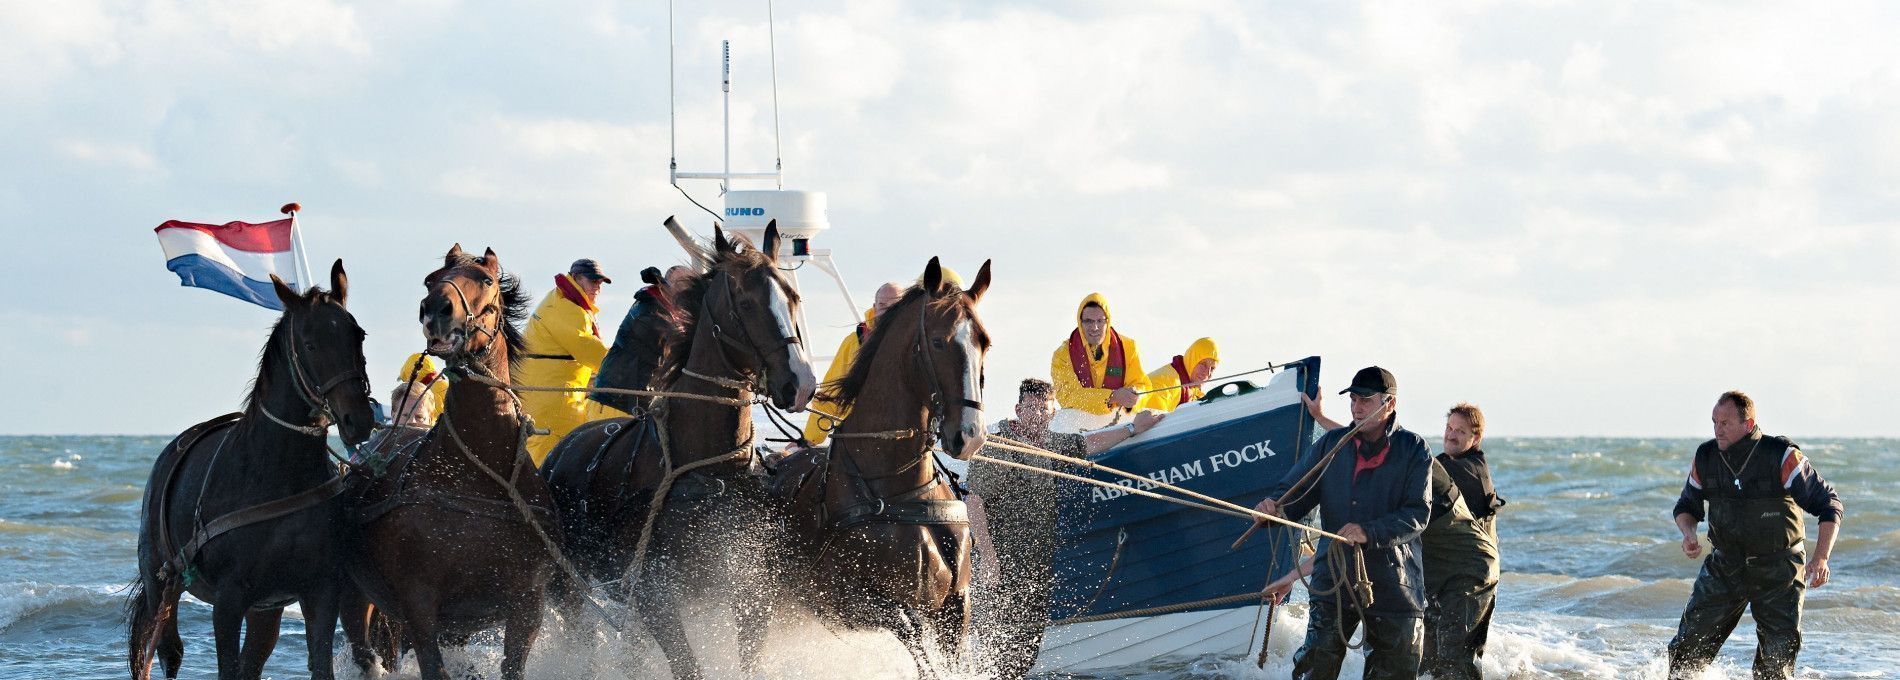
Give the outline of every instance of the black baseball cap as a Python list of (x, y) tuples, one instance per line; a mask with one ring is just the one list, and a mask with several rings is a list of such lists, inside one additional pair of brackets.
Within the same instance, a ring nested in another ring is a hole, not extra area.
[(1355, 375), (1349, 387), (1339, 394), (1353, 393), (1362, 395), (1383, 394), (1397, 396), (1397, 384), (1396, 379), (1390, 371), (1376, 366), (1372, 366), (1360, 370)]
[(612, 280), (603, 273), (598, 262), (590, 258), (585, 258), (574, 261), (570, 268), (569, 275), (579, 277), (584, 276), (611, 284)]

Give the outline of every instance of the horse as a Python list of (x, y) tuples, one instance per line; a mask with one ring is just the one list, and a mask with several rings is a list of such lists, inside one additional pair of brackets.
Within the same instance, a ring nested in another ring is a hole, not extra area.
[(257, 678), (277, 639), (282, 609), (293, 601), (301, 602), (306, 622), (310, 677), (333, 678), (331, 649), (339, 599), (347, 584), (339, 568), (343, 513), (341, 476), (325, 441), (332, 423), (351, 447), (368, 439), (374, 422), (363, 351), (364, 333), (346, 307), (347, 277), (340, 259), (331, 268), (329, 292), (314, 286), (300, 295), (273, 274), (272, 286), (284, 309), (262, 351), (257, 375), (243, 410), (193, 426), (167, 444), (155, 462), (142, 499), (138, 551), (139, 573), (127, 600), (128, 660), (133, 680), (148, 678), (155, 654), (168, 678), (176, 678), (184, 650), (177, 626), (177, 606), (183, 591), (211, 604), (219, 679)]
[[(555, 446), (541, 469), (557, 498), (568, 553), (589, 581), (633, 579), (626, 596), (664, 652), (676, 678), (697, 678), (700, 673), (680, 622), (680, 601), (687, 589), (701, 591), (729, 580), (718, 564), (731, 556), (730, 544), (720, 539), (753, 533), (745, 525), (762, 517), (763, 487), (750, 471), (753, 442), (751, 403), (760, 384), (777, 407), (802, 411), (817, 386), (798, 333), (798, 295), (776, 265), (780, 239), (775, 221), (768, 224), (761, 247), (742, 249), (716, 228), (711, 252), (688, 246), (703, 271), (679, 297), (683, 330), (669, 338), (653, 383), (676, 395), (661, 397), (638, 417), (598, 420), (577, 428)], [(747, 666), (757, 657), (756, 639), (740, 638)], [(761, 615), (756, 608), (739, 607), (738, 617)], [(565, 609), (572, 609), (579, 594), (569, 592)]]
[(778, 586), (799, 595), (827, 620), (848, 626), (889, 630), (901, 640), (918, 665), (920, 677), (932, 677), (931, 648), (954, 663), (962, 658), (969, 620), (970, 538), (967, 509), (931, 453), (934, 438), (948, 454), (966, 461), (984, 445), (981, 397), (984, 359), (991, 342), (974, 308), (990, 284), (990, 262), (985, 262), (968, 291), (945, 282), (938, 259), (931, 258), (920, 282), (881, 315), (847, 375), (824, 388), (824, 399), (850, 407), (850, 415), (833, 431), (831, 450), (816, 449), (785, 461), (777, 472), (794, 491), (780, 505), (791, 535), (791, 559)]
[[(401, 624), (426, 680), (446, 680), (441, 643), (465, 644), (471, 636), (498, 623), (504, 625), (502, 675), (507, 680), (523, 679), (526, 660), (539, 629), (546, 590), (554, 571), (558, 529), (549, 492), (521, 447), (531, 427), (508, 386), (513, 361), (524, 345), (518, 326), (528, 312), (529, 298), (513, 275), (504, 273), (492, 248), (479, 257), (466, 254), (458, 243), (444, 257), (443, 266), (427, 276), (419, 314), (429, 353), (444, 359), (450, 381), (443, 414), (421, 441), (388, 454), (382, 474), (367, 483), (353, 509), (357, 528), (347, 570), (367, 600)], [(353, 615), (344, 623), (357, 650), (361, 618)]]

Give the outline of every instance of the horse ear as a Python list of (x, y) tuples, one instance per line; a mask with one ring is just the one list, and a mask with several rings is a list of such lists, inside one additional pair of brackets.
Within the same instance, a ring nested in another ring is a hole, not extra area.
[(973, 283), (965, 292), (974, 304), (979, 301), (991, 283), (991, 260), (986, 260), (979, 270)]
[(779, 250), (781, 235), (776, 224), (776, 218), (769, 221), (763, 236), (762, 252), (770, 262), (776, 262)]
[(933, 297), (937, 295), (938, 290), (944, 281), (939, 257), (933, 256), (927, 264), (922, 281), (924, 291)]
[(444, 257), (444, 267), (453, 267), (465, 254), (459, 242), (454, 244)]
[(340, 258), (334, 261), (330, 274), (331, 289), (331, 296), (339, 305), (346, 306), (348, 279), (342, 260)]
[(270, 277), (276, 294), (286, 311), (303, 308), (303, 298), (291, 288), (288, 284), (275, 274), (271, 274)]
[(498, 256), (492, 248), (486, 248), (483, 256), (480, 261), (484, 269), (488, 271), (491, 276), (499, 276), (501, 269)]
[(729, 253), (733, 250), (733, 246), (731, 242), (727, 240), (720, 225), (714, 224), (714, 253), (719, 254)]

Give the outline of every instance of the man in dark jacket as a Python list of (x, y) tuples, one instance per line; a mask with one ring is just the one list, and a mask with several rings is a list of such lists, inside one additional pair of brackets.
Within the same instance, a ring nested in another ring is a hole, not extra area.
[[(1345, 640), (1364, 619), (1367, 654), (1364, 679), (1416, 678), (1421, 655), (1421, 623), (1425, 599), (1420, 537), (1430, 513), (1432, 455), (1424, 438), (1398, 426), (1396, 415), (1396, 379), (1378, 366), (1361, 370), (1342, 394), (1351, 393), (1354, 421), (1361, 423), (1352, 441), (1343, 441), (1349, 430), (1335, 429), (1324, 435), (1305, 452), (1257, 509), (1263, 512), (1301, 519), (1317, 507), (1320, 511), (1322, 529), (1341, 536), (1354, 545), (1344, 546), (1345, 564), (1333, 564), (1327, 539), (1323, 539), (1310, 583), (1311, 605), (1306, 641), (1295, 655), (1293, 677), (1297, 680), (1329, 680), (1336, 678), (1347, 648)], [(1371, 601), (1362, 612), (1351, 582), (1361, 560), (1370, 585)], [(1311, 480), (1302, 480), (1317, 467), (1318, 471)]]
[[(635, 303), (624, 318), (594, 380), (594, 386), (624, 389), (645, 389), (658, 364), (666, 336), (676, 328), (677, 314), (672, 301), (678, 290), (690, 281), (692, 270), (683, 266), (674, 266), (663, 279), (658, 268), (650, 267), (642, 271), (641, 278), (648, 285), (635, 293)], [(633, 395), (602, 393), (591, 393), (588, 398), (602, 405), (630, 414), (643, 400)]]
[[(1720, 396), (1712, 414), (1715, 438), (1698, 447), (1674, 513), (1685, 556), (1692, 559), (1702, 555), (1696, 525), (1706, 517), (1713, 552), (1704, 562), (1669, 650), (1671, 679), (1696, 678), (1710, 663), (1746, 608), (1753, 613), (1759, 643), (1752, 670), (1755, 678), (1789, 678), (1802, 641), (1799, 627), (1805, 587), (1822, 587), (1831, 577), (1828, 565), (1843, 507), (1832, 486), (1817, 473), (1795, 444), (1784, 437), (1766, 437), (1756, 425), (1754, 401), (1741, 391), (1731, 391)], [(1800, 510), (1819, 517), (1819, 530), (1812, 560), (1804, 559), (1804, 528)]]
[(1496, 494), (1481, 447), (1485, 418), (1476, 405), (1459, 402), (1447, 414), (1443, 453), (1435, 457), (1432, 518), (1422, 537), (1427, 597), (1421, 670), (1440, 680), (1476, 680), (1482, 676), (1477, 662), (1486, 645), (1499, 577), (1499, 549), (1494, 521), (1496, 509), (1505, 503)]

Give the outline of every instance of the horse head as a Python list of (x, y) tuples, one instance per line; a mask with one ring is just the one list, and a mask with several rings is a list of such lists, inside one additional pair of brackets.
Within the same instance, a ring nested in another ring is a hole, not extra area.
[[(425, 277), (426, 294), (420, 305), (419, 316), (429, 353), (442, 358), (451, 367), (465, 366), (472, 361), (490, 361), (498, 346), (504, 359), (512, 356), (519, 347), (519, 334), (512, 323), (525, 305), (525, 297), (513, 276), (502, 272), (497, 254), (490, 248), (478, 257), (466, 254), (458, 243), (445, 254), (443, 266)], [(502, 369), (505, 362), (494, 360), (490, 368)]]
[(936, 434), (944, 451), (961, 460), (969, 460), (983, 445), (985, 440), (981, 396), (984, 380), (984, 361), (991, 341), (976, 311), (976, 306), (991, 283), (991, 263), (985, 260), (970, 288), (962, 291), (946, 280), (938, 258), (933, 257), (927, 265), (919, 286), (927, 297), (917, 301), (913, 351), (921, 364), (922, 384), (912, 384), (925, 389), (924, 399), (937, 417)]
[(279, 325), (276, 352), (281, 352), (288, 364), (291, 382), (304, 402), (310, 406), (312, 417), (327, 414), (337, 425), (344, 442), (354, 446), (368, 439), (375, 421), (370, 399), (363, 345), (366, 334), (346, 307), (348, 281), (341, 259), (334, 262), (330, 275), (330, 290), (311, 286), (304, 294), (297, 293), (275, 275), (271, 277), (275, 291), (285, 310)]
[(762, 244), (756, 248), (743, 248), (716, 227), (709, 267), (686, 297), (698, 296), (698, 308), (693, 323), (698, 329), (709, 329), (720, 345), (716, 348), (728, 365), (742, 373), (763, 374), (768, 396), (779, 409), (803, 411), (817, 386), (804, 343), (799, 335), (800, 303), (798, 294), (778, 268), (779, 233), (775, 221), (768, 224)]

